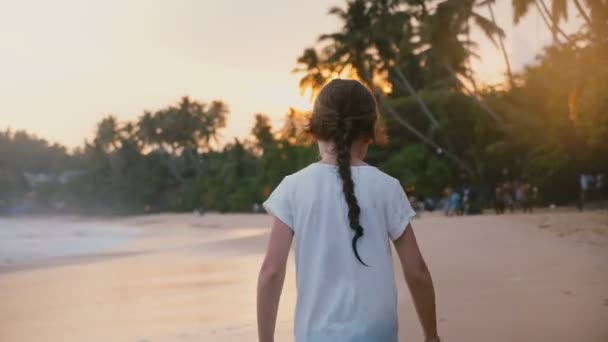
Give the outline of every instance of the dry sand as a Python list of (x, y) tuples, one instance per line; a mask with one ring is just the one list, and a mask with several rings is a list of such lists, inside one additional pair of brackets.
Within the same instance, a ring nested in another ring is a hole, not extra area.
[[(38, 259), (31, 257), (0, 262), (0, 342), (53, 341), (256, 341), (255, 318), (255, 291), (257, 271), (264, 251), (270, 220), (266, 215), (210, 215), (159, 215), (116, 220), (82, 220), (82, 224), (107, 225), (112, 232), (122, 225), (131, 235), (129, 242), (117, 244), (112, 248), (92, 249), (85, 255), (65, 255)], [(434, 277), (438, 299), (440, 333), (445, 341), (492, 342), (546, 341), (557, 342), (608, 342), (608, 211), (585, 212), (562, 211), (512, 215), (447, 218), (435, 215), (427, 215), (413, 223), (420, 245)], [(295, 292), (293, 264), (290, 264), (279, 316), (277, 341), (292, 341), (292, 322)], [(401, 341), (422, 341), (421, 332), (406, 287), (399, 273)], [(62, 220), (21, 219), (0, 221), (0, 233), (16, 226), (29, 226), (31, 239), (42, 239), (34, 245), (43, 250), (48, 222), (54, 227), (61, 226)], [(4, 240), (5, 250), (10, 243)]]

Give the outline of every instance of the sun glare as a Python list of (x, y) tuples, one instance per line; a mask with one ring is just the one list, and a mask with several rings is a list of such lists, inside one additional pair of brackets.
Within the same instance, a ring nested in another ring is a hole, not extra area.
[[(348, 65), (339, 72), (324, 72), (325, 82), (323, 86), (336, 79), (354, 79), (363, 82), (357, 74), (356, 70), (350, 65)], [(307, 104), (303, 106), (292, 106), (292, 107), (310, 110), (320, 88), (316, 88), (312, 86), (309, 86), (300, 91), (300, 104), (306, 102)], [(380, 72), (374, 72), (373, 79), (373, 85), (385, 94), (390, 94), (392, 91), (392, 85), (388, 79), (388, 72), (384, 71)], [(293, 103), (299, 102), (297, 101)]]

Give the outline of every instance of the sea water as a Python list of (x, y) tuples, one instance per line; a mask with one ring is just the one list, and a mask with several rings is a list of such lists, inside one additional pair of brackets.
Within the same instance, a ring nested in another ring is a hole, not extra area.
[(19, 265), (47, 261), (59, 258), (88, 255), (94, 255), (108, 252), (124, 245), (132, 239), (140, 232), (139, 228), (130, 226), (109, 220), (98, 219), (60, 218), (0, 218), (0, 265)]

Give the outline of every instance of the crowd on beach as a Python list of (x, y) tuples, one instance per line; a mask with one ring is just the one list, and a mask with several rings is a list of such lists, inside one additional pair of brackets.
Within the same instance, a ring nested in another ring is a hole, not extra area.
[[(480, 202), (480, 196), (469, 183), (455, 187), (451, 185), (444, 187), (441, 197), (437, 199), (418, 195), (415, 187), (406, 187), (405, 190), (412, 205), (418, 212), (440, 210), (447, 216), (457, 216), (481, 213), (483, 207), (489, 207), (493, 206), (494, 212), (498, 215), (520, 211), (524, 213), (532, 213), (535, 206), (540, 206), (539, 187), (523, 179), (505, 181), (495, 185), (493, 195), (492, 202), (484, 201)], [(608, 189), (605, 174), (599, 174), (595, 175), (584, 173), (579, 177), (579, 186), (580, 196), (578, 200), (578, 209), (583, 210), (587, 203), (600, 201), (608, 199)]]
[(538, 200), (538, 187), (532, 186), (527, 181), (509, 181), (496, 185), (494, 192), (494, 208), (496, 215), (504, 214), (506, 208), (512, 213), (519, 207), (524, 213), (532, 213), (534, 205)]
[(473, 188), (468, 184), (461, 187), (454, 187), (450, 185), (447, 186), (443, 189), (442, 198), (436, 199), (429, 197), (424, 197), (417, 195), (415, 187), (406, 187), (406, 191), (409, 200), (413, 208), (419, 213), (425, 211), (442, 210), (446, 216), (458, 216), (478, 213), (481, 211), (477, 206), (473, 205)]
[[(482, 209), (485, 205), (479, 202), (479, 196), (470, 184), (466, 184), (457, 187), (450, 185), (444, 187), (441, 198), (437, 200), (430, 198), (424, 198), (417, 196), (414, 186), (406, 188), (406, 192), (413, 207), (419, 212), (427, 210), (441, 210), (445, 216), (460, 216), (481, 213)], [(532, 212), (533, 204), (538, 199), (538, 188), (531, 186), (528, 182), (522, 181), (509, 181), (497, 185), (495, 189), (494, 206), (496, 214), (503, 214), (507, 208), (513, 213), (516, 209), (520, 209), (524, 212)]]

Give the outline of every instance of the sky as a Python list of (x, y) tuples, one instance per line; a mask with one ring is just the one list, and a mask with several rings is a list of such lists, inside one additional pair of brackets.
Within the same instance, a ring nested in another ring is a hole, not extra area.
[[(24, 129), (48, 140), (74, 148), (94, 136), (96, 123), (110, 113), (122, 121), (137, 119), (145, 110), (154, 111), (175, 103), (185, 95), (202, 102), (221, 100), (228, 104), (230, 111), (227, 127), (222, 132), (224, 141), (249, 135), (255, 113), (267, 113), (278, 127), (289, 106), (304, 109), (311, 107), (306, 98), (300, 96), (298, 87), (299, 75), (290, 73), (304, 48), (314, 45), (319, 34), (336, 31), (340, 21), (326, 14), (329, 7), (343, 4), (345, 0), (318, 0), (296, 1), (274, 0), (241, 1), (231, 0), (37, 0), (0, 0), (0, 128)], [(532, 13), (516, 26), (512, 24), (511, 0), (498, 0), (495, 9), (496, 19), (507, 35), (505, 43), (514, 71), (521, 70), (525, 64), (533, 62), (534, 58), (552, 38), (536, 13)], [(492, 84), (502, 82), (505, 68), (502, 54), (479, 32), (474, 32), (472, 38), (479, 43), (478, 50), (481, 60), (473, 60), (473, 66), (480, 80)], [(478, 8), (479, 13), (488, 16), (487, 8)]]

